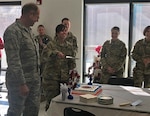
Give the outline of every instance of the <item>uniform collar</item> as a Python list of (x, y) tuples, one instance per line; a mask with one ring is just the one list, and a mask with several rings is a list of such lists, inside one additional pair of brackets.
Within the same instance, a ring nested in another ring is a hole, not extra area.
[(73, 36), (72, 32), (68, 32), (68, 36), (66, 37), (72, 37)]
[(16, 22), (18, 26), (22, 29), (27, 31), (31, 31), (31, 28), (30, 27), (28, 28), (23, 25), (20, 20), (21, 19), (16, 19)]
[(114, 39), (116, 40), (111, 39), (109, 42), (110, 44), (118, 41), (120, 39)]

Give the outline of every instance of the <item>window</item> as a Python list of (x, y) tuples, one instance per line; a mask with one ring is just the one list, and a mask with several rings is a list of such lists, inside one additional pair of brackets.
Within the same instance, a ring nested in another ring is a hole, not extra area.
[[(136, 42), (140, 39), (144, 38), (143, 33), (144, 28), (149, 25), (150, 25), (150, 12), (149, 14), (150, 8), (150, 3), (133, 3), (133, 28), (132, 43), (132, 48), (133, 48)], [(131, 59), (132, 60), (131, 63), (131, 74), (132, 76), (132, 71), (135, 65), (135, 62)]]
[(123, 41), (125, 43), (128, 50), (128, 54), (126, 60), (126, 65), (125, 72), (124, 76), (127, 77), (128, 76), (132, 76), (133, 69), (135, 65), (135, 63), (131, 57), (131, 52), (133, 47), (138, 40), (144, 38), (143, 33), (144, 28), (149, 25), (150, 25), (150, 16), (149, 12), (150, 8), (150, 2), (147, 0), (120, 0), (118, 4), (118, 0), (100, 0), (102, 1), (96, 0), (84, 0), (85, 6), (85, 12), (84, 39), (85, 37), (84, 44), (85, 48), (84, 49), (84, 72), (86, 73), (88, 72), (88, 68), (93, 62), (94, 56), (98, 55), (97, 54), (95, 50), (95, 49), (98, 45), (102, 46), (105, 41), (111, 39), (110, 34), (112, 26), (116, 26), (120, 27), (120, 34), (119, 39)]
[[(6, 28), (16, 20), (16, 18), (19, 18), (21, 13), (21, 3), (19, 2), (0, 2), (0, 15), (1, 13), (0, 18), (1, 25), (0, 32), (0, 36), (3, 40), (3, 34)], [(7, 64), (6, 59), (5, 51), (3, 48), (2, 53), (2, 63), (1, 61), (2, 65), (2, 69), (6, 69), (7, 68)]]
[(94, 57), (95, 55), (96, 57), (97, 53), (95, 50), (95, 49), (98, 45), (102, 46), (105, 41), (111, 39), (111, 28), (115, 26), (121, 27), (120, 28), (120, 32), (119, 39), (126, 43), (126, 47), (128, 47), (128, 41), (129, 17), (129, 4), (118, 4), (114, 3), (116, 4), (87, 4), (86, 7), (86, 21), (85, 38), (85, 71), (87, 74), (88, 68), (91, 64), (92, 65)]

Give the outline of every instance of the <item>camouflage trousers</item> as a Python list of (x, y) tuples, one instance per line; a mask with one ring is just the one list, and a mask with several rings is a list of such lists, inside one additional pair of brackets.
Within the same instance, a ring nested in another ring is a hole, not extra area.
[(21, 97), (19, 88), (20, 86), (18, 84), (11, 81), (6, 81), (6, 83), (8, 91), (8, 97), (9, 107), (7, 112), (7, 116), (38, 116), (40, 104), (40, 77), (39, 80), (35, 80), (34, 82), (28, 82), (26, 83), (29, 89), (29, 93), (28, 96), (22, 96)]
[(66, 77), (62, 79), (64, 80), (61, 80), (61, 76), (59, 75), (54, 75), (56, 74), (52, 75), (49, 75), (49, 76), (45, 78), (43, 77), (42, 83), (43, 81), (42, 85), (43, 87), (46, 100), (46, 108), (47, 106), (46, 110), (47, 110), (49, 106), (52, 99), (53, 98), (60, 94), (60, 83), (67, 83), (68, 81), (68, 75), (64, 75), (63, 77)]
[(121, 70), (115, 73), (116, 74), (111, 74), (102, 70), (102, 75), (100, 81), (100, 83), (105, 84), (107, 84), (110, 77), (112, 76), (116, 76), (118, 78), (122, 78), (123, 76), (123, 71)]
[(145, 75), (142, 70), (140, 70), (134, 69), (133, 72), (134, 86), (138, 87), (142, 87), (142, 82), (144, 82), (144, 88), (150, 88), (150, 75)]
[(42, 84), (43, 87), (46, 100), (46, 104), (48, 108), (51, 101), (51, 99), (55, 97), (60, 94), (60, 85), (59, 81), (53, 80), (50, 81)]
[(93, 73), (94, 79), (93, 78), (93, 83), (100, 83), (100, 78), (101, 80), (102, 73), (101, 69), (97, 68), (99, 69), (94, 69)]

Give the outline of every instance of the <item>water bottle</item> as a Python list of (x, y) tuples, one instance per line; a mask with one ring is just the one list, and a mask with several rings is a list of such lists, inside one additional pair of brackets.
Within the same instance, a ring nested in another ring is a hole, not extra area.
[(62, 84), (61, 82), (60, 87), (61, 91), (60, 89), (62, 96), (62, 101), (64, 101), (66, 99), (67, 95), (68, 88), (66, 84)]

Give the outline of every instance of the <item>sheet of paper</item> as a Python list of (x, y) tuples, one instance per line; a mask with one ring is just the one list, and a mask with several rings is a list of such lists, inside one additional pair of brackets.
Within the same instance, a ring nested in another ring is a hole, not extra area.
[(123, 86), (119, 86), (126, 90), (135, 95), (148, 96), (150, 96), (150, 94), (144, 91), (140, 88), (136, 87)]

